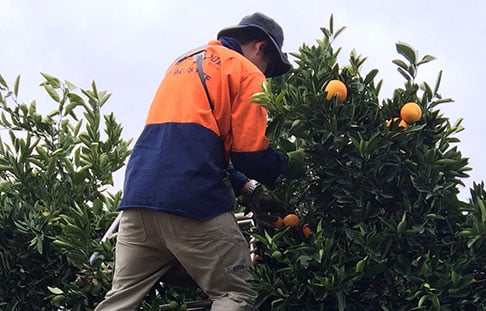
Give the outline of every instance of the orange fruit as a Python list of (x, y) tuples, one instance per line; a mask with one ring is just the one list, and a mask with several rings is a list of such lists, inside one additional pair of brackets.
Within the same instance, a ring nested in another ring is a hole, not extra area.
[(273, 223), (274, 227), (279, 228), (283, 226), (283, 221), (282, 217), (278, 216), (277, 217)]
[[(405, 130), (408, 129), (408, 123), (406, 122), (402, 119), (399, 123), (398, 126)], [(389, 120), (386, 121), (386, 126), (389, 127), (393, 123), (391, 122), (395, 122), (401, 118), (395, 117), (393, 119)]]
[(409, 102), (405, 104), (401, 107), (400, 114), (401, 119), (410, 124), (420, 120), (420, 119), (422, 115), (422, 110), (420, 106), (414, 102)]
[(283, 225), (290, 226), (294, 228), (298, 226), (300, 223), (300, 217), (295, 214), (289, 213), (291, 214), (287, 214), (283, 219)]
[(335, 96), (337, 97), (337, 101), (340, 103), (344, 102), (347, 96), (347, 88), (345, 84), (339, 80), (330, 80), (324, 89), (327, 94), (325, 99), (330, 100)]
[(405, 130), (409, 129), (408, 128), (408, 123), (404, 120), (403, 119), (399, 122), (398, 126), (403, 128)]
[(394, 119), (390, 119), (386, 121), (386, 126), (389, 127), (391, 126), (392, 122), (396, 122), (399, 118), (397, 117), (392, 118)]
[(308, 239), (309, 239), (312, 234), (312, 230), (308, 224), (304, 224), (302, 228), (302, 232), (305, 238)]

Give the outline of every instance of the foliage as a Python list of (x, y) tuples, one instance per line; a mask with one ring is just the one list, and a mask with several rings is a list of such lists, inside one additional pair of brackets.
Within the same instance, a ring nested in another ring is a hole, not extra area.
[[(422, 57), (408, 44), (400, 42), (395, 46), (402, 59), (392, 60), (405, 82), (403, 87), (396, 88), (391, 98), (379, 99), (382, 81), (375, 82), (378, 69), (362, 74), (365, 58), (352, 51), (347, 66), (339, 66), (338, 59), (341, 49), (333, 49), (334, 40), (345, 28), (334, 30), (332, 15), (329, 28), (321, 28), (324, 37), (311, 46), (305, 44), (294, 54), (296, 65), (290, 74), (271, 80), (255, 98), (256, 102), (268, 108), (270, 118), (267, 133), (273, 147), (289, 152), (304, 151), (305, 174), (296, 179), (282, 178), (271, 194), (282, 202), (286, 211), (299, 214), (302, 224), (309, 224), (313, 232), (310, 238), (304, 236), (300, 227), (258, 228), (244, 234), (257, 240), (259, 259), (253, 270), (255, 278), (251, 285), (258, 291), (257, 306), (259, 310), (471, 310), (486, 309), (486, 193), (483, 182), (472, 186), (468, 203), (458, 199), (459, 189), (470, 168), (455, 144), (459, 142), (455, 135), (462, 130), (461, 120), (452, 125), (437, 106), (453, 100), (439, 95), (441, 72), (433, 86), (417, 80), (419, 67), (435, 59), (429, 55)], [(19, 77), (11, 89), (0, 76), (0, 260), (0, 310), (91, 310), (110, 287), (113, 266), (112, 241), (98, 243), (115, 216), (121, 193), (109, 193), (113, 172), (121, 168), (129, 154), (129, 142), (121, 139), (121, 128), (112, 114), (102, 116), (101, 109), (110, 95), (95, 88), (78, 90), (70, 83), (43, 73), (45, 81), (41, 84), (58, 107), (45, 116), (37, 112), (35, 101), (28, 105), (18, 102)], [(187, 287), (164, 287), (164, 283), (157, 283), (141, 306), (142, 310), (183, 309), (205, 302), (193, 301), (207, 298), (200, 290)], [(387, 126), (386, 121), (398, 117), (401, 106), (410, 101), (418, 103), (423, 111), (422, 119), (403, 130), (396, 121)], [(347, 99), (342, 103), (326, 99), (324, 88), (331, 79), (341, 80), (347, 87)], [(89, 257), (94, 253), (99, 254), (90, 264)]]
[[(129, 154), (129, 142), (121, 139), (122, 128), (111, 114), (102, 116), (101, 109), (111, 95), (103, 91), (98, 91), (93, 81), (91, 88), (78, 91), (72, 83), (60, 80), (47, 74), (42, 74), (45, 80), (41, 85), (58, 107), (45, 116), (37, 112), (37, 104), (34, 100), (30, 105), (18, 102), (19, 78), (15, 80), (12, 90), (0, 75), (1, 134), (0, 155), (0, 276), (2, 283), (0, 290), (0, 309), (5, 310), (54, 310), (61, 306), (74, 310), (86, 310), (102, 298), (111, 282), (112, 256), (112, 246), (110, 242), (99, 244), (99, 238), (114, 219), (121, 192), (112, 194), (108, 191), (113, 182), (112, 173), (121, 168)], [(94, 252), (100, 253), (93, 265), (89, 265), (88, 258)]]
[[(297, 65), (290, 74), (269, 82), (254, 100), (270, 110), (270, 120), (267, 133), (274, 147), (287, 151), (305, 150), (306, 175), (298, 180), (282, 179), (273, 194), (285, 204), (286, 211), (296, 211), (315, 231), (308, 241), (296, 230), (285, 228), (253, 232), (259, 242), (263, 260), (253, 269), (256, 279), (253, 285), (259, 292), (258, 305), (261, 310), (472, 310), (479, 306), (486, 306), (484, 249), (486, 217), (484, 184), (474, 185), (469, 203), (458, 199), (459, 189), (470, 168), (455, 144), (460, 141), (453, 136), (461, 131), (461, 120), (454, 124), (441, 114), (438, 105), (452, 100), (439, 95), (441, 72), (433, 88), (427, 82), (417, 83), (418, 67), (434, 59), (430, 54), (419, 59), (418, 53), (408, 44), (399, 41), (395, 47), (402, 58), (393, 61), (405, 81), (404, 88), (396, 88), (391, 98), (379, 100), (381, 81), (374, 83), (378, 69), (362, 74), (362, 66), (366, 59), (351, 51), (348, 65), (342, 68), (338, 63), (339, 48), (336, 52), (331, 44), (344, 28), (334, 31), (332, 15), (329, 28), (322, 28), (323, 38), (312, 46), (303, 45), (294, 55)], [(398, 116), (402, 104), (413, 101), (419, 104), (423, 112), (422, 119), (404, 130), (395, 122), (388, 127), (385, 121)], [(342, 80), (348, 88), (348, 98), (341, 104), (335, 99), (327, 100), (323, 88), (332, 79)]]

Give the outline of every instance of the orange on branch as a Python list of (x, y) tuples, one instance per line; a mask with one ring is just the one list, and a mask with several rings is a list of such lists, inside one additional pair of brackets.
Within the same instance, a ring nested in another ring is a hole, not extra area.
[(298, 226), (300, 223), (300, 217), (295, 214), (289, 213), (291, 214), (287, 214), (283, 219), (283, 225), (289, 226), (294, 228)]
[(404, 120), (397, 117), (393, 117), (395, 118), (386, 121), (386, 126), (389, 127), (390, 127), (393, 122), (397, 122), (399, 119), (400, 121), (398, 125), (398, 126), (405, 130), (409, 129), (408, 128), (408, 123)]
[(335, 96), (337, 97), (337, 101), (340, 103), (344, 102), (347, 96), (347, 88), (345, 84), (339, 80), (330, 80), (324, 89), (327, 94), (326, 95), (326, 100), (330, 100)]
[(279, 216), (278, 215), (273, 223), (274, 227), (277, 228), (281, 228), (283, 225), (283, 221), (282, 217)]
[(401, 119), (410, 124), (420, 120), (420, 119), (422, 115), (422, 110), (420, 106), (417, 103), (413, 102), (409, 102), (405, 104), (401, 107), (400, 114)]
[(312, 230), (308, 224), (304, 224), (302, 228), (302, 232), (305, 238), (308, 239), (309, 239), (313, 232), (312, 231)]

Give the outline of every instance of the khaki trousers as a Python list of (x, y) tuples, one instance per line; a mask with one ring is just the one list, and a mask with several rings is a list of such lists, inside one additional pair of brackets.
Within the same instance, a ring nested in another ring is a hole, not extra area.
[(246, 281), (252, 278), (248, 268), (252, 265), (248, 243), (242, 234), (233, 213), (229, 212), (203, 222), (147, 209), (126, 209), (122, 215), (116, 245), (114, 278), (111, 289), (95, 310), (135, 310), (151, 288), (171, 267), (177, 259), (202, 290), (213, 300), (211, 310), (231, 311), (236, 310), (251, 310), (256, 294), (248, 285)]

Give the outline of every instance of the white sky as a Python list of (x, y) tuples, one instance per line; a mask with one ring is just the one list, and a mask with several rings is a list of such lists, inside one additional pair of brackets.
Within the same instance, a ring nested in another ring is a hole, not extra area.
[[(360, 54), (367, 57), (363, 72), (376, 68), (380, 70), (378, 78), (384, 80), (381, 98), (391, 97), (393, 89), (403, 86), (404, 81), (391, 61), (401, 57), (396, 53), (395, 44), (399, 41), (407, 42), (419, 51), (420, 57), (430, 53), (438, 59), (421, 67), (418, 79), (434, 86), (439, 70), (444, 70), (440, 92), (445, 97), (452, 97), (456, 102), (438, 106), (453, 123), (462, 117), (465, 130), (458, 137), (462, 140), (458, 147), (464, 156), (470, 158), (471, 178), (464, 180), (468, 186), (486, 179), (486, 165), (482, 154), (486, 148), (484, 129), (486, 73), (486, 1), (422, 0), (393, 1), (309, 0), (296, 1), (278, 0), (248, 0), (244, 1), (216, 0), (197, 1), (181, 0), (21, 0), (0, 0), (0, 74), (12, 85), (17, 75), (21, 75), (20, 100), (29, 103), (36, 98), (39, 110), (51, 111), (55, 107), (38, 85), (42, 82), (41, 71), (73, 83), (81, 88), (88, 88), (94, 79), (99, 90), (106, 90), (113, 95), (105, 106), (105, 113), (113, 112), (124, 128), (124, 138), (136, 138), (143, 127), (147, 111), (160, 80), (170, 62), (187, 49), (204, 44), (215, 37), (219, 29), (236, 24), (247, 14), (260, 11), (276, 19), (285, 30), (284, 51), (295, 52), (303, 43), (312, 44), (323, 36), (319, 27), (327, 27), (330, 15), (334, 15), (335, 28), (343, 26), (348, 27), (335, 42), (334, 47), (342, 47), (340, 64), (345, 66), (350, 51), (354, 49)], [(121, 187), (121, 178), (116, 183)]]

